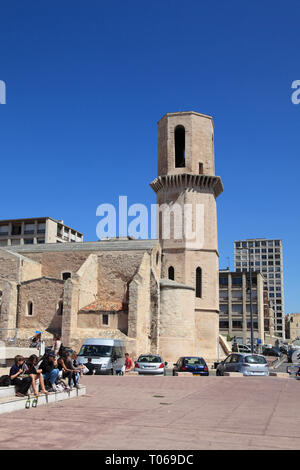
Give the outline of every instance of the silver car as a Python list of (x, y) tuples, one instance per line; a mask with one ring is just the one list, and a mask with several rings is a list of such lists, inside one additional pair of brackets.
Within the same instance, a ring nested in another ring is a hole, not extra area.
[(232, 353), (223, 361), (217, 366), (216, 373), (217, 376), (223, 376), (225, 372), (238, 372), (243, 373), (244, 376), (269, 376), (269, 371), (268, 364), (265, 357), (261, 355), (248, 353)]
[(150, 354), (141, 354), (135, 364), (134, 370), (140, 374), (151, 375), (165, 375), (165, 368), (168, 363), (163, 361), (160, 355)]

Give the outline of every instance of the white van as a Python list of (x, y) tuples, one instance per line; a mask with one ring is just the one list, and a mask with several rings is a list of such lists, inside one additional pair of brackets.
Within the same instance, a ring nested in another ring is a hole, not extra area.
[(108, 374), (112, 375), (121, 370), (125, 362), (125, 343), (121, 340), (98, 338), (87, 338), (81, 348), (78, 357), (78, 363), (83, 364), (87, 363), (89, 358), (92, 358), (92, 364), (95, 365), (96, 374)]

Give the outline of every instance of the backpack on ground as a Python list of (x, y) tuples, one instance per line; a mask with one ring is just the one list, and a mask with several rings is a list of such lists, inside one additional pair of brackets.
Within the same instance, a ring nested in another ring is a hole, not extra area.
[(0, 387), (6, 387), (11, 385), (11, 380), (9, 375), (4, 375), (0, 377)]

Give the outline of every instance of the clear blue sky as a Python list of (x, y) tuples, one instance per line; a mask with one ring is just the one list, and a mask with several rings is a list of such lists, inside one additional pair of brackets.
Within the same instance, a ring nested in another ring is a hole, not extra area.
[(233, 269), (233, 240), (253, 237), (283, 238), (286, 313), (300, 311), (299, 290), (299, 232), (299, 181), (300, 107), (291, 103), (291, 82), (300, 78), (300, 1), (279, 2), (269, 1), (192, 1), (140, 0), (116, 1), (90, 0), (86, 2), (71, 0), (44, 2), (28, 0), (24, 2), (0, 2), (0, 78), (7, 84), (7, 104), (0, 107), (1, 171), (1, 218), (48, 216), (59, 219), (83, 232), (86, 240), (96, 240), (96, 207), (102, 203), (116, 203), (119, 195), (128, 195), (129, 203), (155, 203), (155, 196), (148, 184), (156, 175), (157, 161), (157, 121), (167, 112), (194, 110), (214, 117), (215, 133), (216, 173), (222, 177), (225, 190), (218, 200), (220, 267), (226, 267), (228, 256)]

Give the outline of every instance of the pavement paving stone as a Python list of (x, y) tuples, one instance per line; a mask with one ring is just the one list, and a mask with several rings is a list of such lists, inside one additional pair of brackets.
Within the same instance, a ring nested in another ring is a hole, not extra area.
[(60, 402), (35, 409), (23, 410), (1, 416), (0, 441), (0, 449), (105, 449), (110, 450), (125, 449), (166, 450), (221, 449), (300, 449), (300, 410), (298, 404), (300, 381), (270, 377), (241, 377), (237, 378), (225, 377), (196, 377), (192, 379), (183, 377), (135, 377), (87, 376), (82, 378), (82, 383), (87, 386), (87, 394), (76, 399)]

